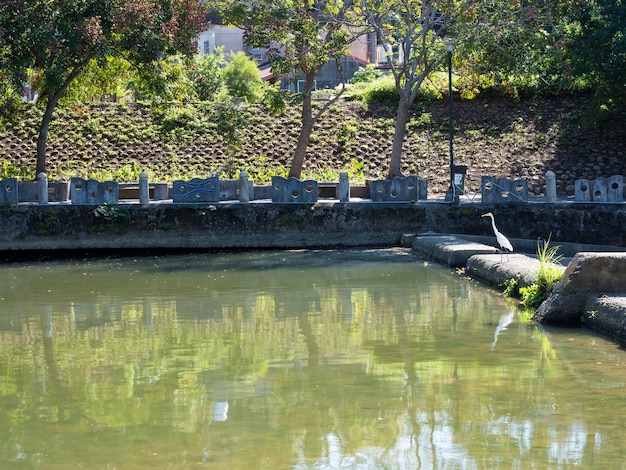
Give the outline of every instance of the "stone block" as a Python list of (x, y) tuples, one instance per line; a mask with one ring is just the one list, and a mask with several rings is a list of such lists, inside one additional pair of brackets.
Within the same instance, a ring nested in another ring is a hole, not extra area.
[(616, 175), (608, 178), (598, 178), (591, 181), (587, 179), (580, 179), (575, 181), (574, 190), (574, 200), (577, 202), (623, 202), (624, 198), (623, 175)]
[(597, 178), (592, 181), (591, 189), (592, 193), (592, 202), (608, 202), (607, 186), (607, 182), (605, 178)]
[(581, 322), (586, 327), (611, 337), (615, 338), (623, 344), (626, 342), (626, 295), (612, 294), (602, 294), (596, 297), (590, 295), (585, 309), (581, 315)]
[(212, 177), (207, 179), (194, 178), (188, 181), (177, 180), (173, 182), (173, 202), (177, 203), (186, 202), (219, 202), (220, 198), (219, 189), (219, 182), (217, 177)]
[(19, 202), (34, 202), (38, 201), (38, 183), (31, 181), (18, 181), (19, 197)]
[(511, 180), (509, 188), (509, 195), (504, 197), (509, 197), (509, 202), (527, 202), (528, 198), (528, 181), (524, 180)]
[(48, 182), (48, 202), (64, 202), (68, 201), (70, 189), (69, 188), (69, 182), (65, 181), (58, 182)]
[[(626, 287), (626, 253), (620, 252), (579, 252), (568, 265), (560, 281), (545, 302), (541, 304), (534, 317), (537, 321), (548, 324), (579, 326), (584, 313), (590, 309), (590, 302), (595, 302), (599, 295), (616, 294), (624, 294)], [(624, 316), (625, 311), (621, 311), (619, 315)]]
[(344, 171), (345, 172), (340, 172), (339, 182), (337, 186), (335, 195), (337, 199), (341, 202), (348, 202), (350, 195), (350, 186), (348, 173)]
[(416, 202), (419, 198), (419, 181), (417, 175), (411, 175), (404, 177), (395, 177), (390, 179), (380, 180), (373, 180), (369, 182), (370, 188), (370, 197), (373, 202)]
[[(118, 196), (120, 200), (127, 199), (131, 200), (134, 199), (138, 199), (142, 204), (149, 203), (150, 200), (159, 201), (170, 199), (169, 192), (169, 187), (168, 183), (152, 183), (148, 182), (146, 190), (145, 181), (143, 190), (141, 180), (140, 183), (118, 183)], [(142, 200), (142, 191), (144, 192)], [(147, 191), (147, 199), (146, 196), (145, 191)]]
[(254, 199), (258, 200), (267, 199), (269, 199), (268, 200), (272, 198), (273, 187), (268, 185), (263, 185), (261, 186), (255, 186), (254, 189)]
[(623, 175), (615, 175), (608, 178), (607, 183), (607, 198), (608, 202), (624, 202), (624, 198), (623, 194), (624, 192)]
[(547, 171), (545, 175), (545, 179), (546, 185), (545, 194), (546, 202), (553, 203), (557, 201), (556, 180), (556, 174), (552, 171)]
[[(537, 279), (537, 274), (540, 267), (540, 261), (533, 257), (522, 254), (516, 253), (504, 257), (500, 254), (478, 254), (470, 256), (467, 262), (466, 273), (473, 278), (480, 280), (495, 287), (504, 288), (509, 280), (513, 279), (517, 279), (518, 287), (527, 287), (533, 284)], [(555, 269), (565, 269), (561, 265), (550, 265)]]
[(426, 200), (428, 196), (428, 180), (426, 179), (419, 179), (418, 177), (418, 199), (421, 200)]
[(70, 197), (72, 204), (85, 205), (118, 204), (119, 190), (118, 183), (114, 181), (107, 181), (101, 182), (94, 179), (72, 178), (70, 182)]
[(0, 181), (0, 205), (16, 205), (18, 202), (18, 182), (17, 178), (7, 178)]
[[(47, 189), (49, 202), (64, 202), (68, 201), (69, 193), (69, 182), (62, 181), (60, 182), (48, 182), (48, 187)], [(18, 182), (19, 194), (19, 202), (38, 202), (38, 183), (30, 181), (28, 182), (20, 181)]]
[(301, 180), (292, 177), (286, 178), (275, 176), (272, 179), (272, 190), (271, 197), (273, 202), (289, 203), (293, 202), (308, 203), (313, 203), (317, 202), (318, 194), (318, 185), (316, 181), (312, 180)]
[(340, 199), (337, 197), (338, 191), (338, 183), (334, 182), (318, 182), (318, 199), (326, 198), (327, 199)]
[(574, 198), (575, 202), (591, 202), (591, 182), (587, 179), (580, 179), (575, 181), (574, 188)]
[[(235, 201), (239, 200), (239, 190), (240, 180), (219, 180), (219, 200), (224, 201), (235, 200)], [(248, 190), (249, 199), (253, 199), (254, 189), (254, 185), (252, 181), (247, 180)]]
[(465, 267), (469, 258), (477, 254), (495, 254), (499, 251), (494, 247), (475, 242), (470, 241), (450, 235), (429, 235), (415, 237), (412, 243), (413, 250), (434, 261), (453, 267)]
[(154, 183), (154, 186), (152, 198), (156, 201), (160, 201), (170, 199), (169, 190), (169, 185), (166, 183)]

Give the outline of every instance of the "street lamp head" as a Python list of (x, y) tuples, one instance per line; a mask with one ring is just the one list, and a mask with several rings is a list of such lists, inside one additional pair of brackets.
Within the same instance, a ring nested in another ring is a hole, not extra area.
[(444, 42), (444, 43), (446, 47), (446, 51), (451, 53), (454, 49), (456, 42), (455, 40), (451, 39)]

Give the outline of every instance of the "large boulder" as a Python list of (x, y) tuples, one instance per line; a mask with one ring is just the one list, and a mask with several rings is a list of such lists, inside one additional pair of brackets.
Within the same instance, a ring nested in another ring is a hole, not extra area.
[[(579, 326), (591, 312), (597, 311), (597, 301), (600, 296), (611, 294), (626, 294), (626, 253), (595, 253), (583, 252), (576, 255), (566, 269), (560, 282), (548, 298), (539, 308), (534, 316), (534, 320), (545, 324), (567, 326)], [(615, 309), (620, 315), (624, 315), (624, 311), (619, 308)]]
[(613, 337), (619, 340), (623, 343), (626, 343), (626, 296), (601, 294), (593, 303), (588, 305), (588, 309), (582, 314), (582, 321), (585, 326), (591, 329)]

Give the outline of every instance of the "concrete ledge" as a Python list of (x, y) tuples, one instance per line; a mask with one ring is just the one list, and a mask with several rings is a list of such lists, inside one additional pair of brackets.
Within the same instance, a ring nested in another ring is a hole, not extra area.
[(413, 250), (418, 252), (428, 259), (453, 267), (465, 267), (470, 257), (477, 254), (494, 254), (499, 251), (494, 247), (475, 242), (470, 241), (450, 235), (429, 235), (427, 236), (419, 236), (414, 239), (412, 245)]
[[(557, 264), (549, 265), (564, 272), (562, 279), (546, 301), (539, 307), (533, 318), (537, 322), (551, 325), (570, 326), (585, 326), (591, 329), (626, 343), (626, 261), (626, 253), (622, 252), (605, 253), (599, 252), (577, 253), (567, 267)], [(406, 245), (411, 239), (413, 250), (430, 259), (454, 267), (466, 266), (466, 274), (487, 284), (501, 289), (505, 288), (507, 281), (516, 278), (518, 288), (532, 285), (536, 280), (541, 264), (538, 258), (516, 253), (507, 255), (495, 254), (495, 248), (451, 235), (431, 235), (411, 237), (405, 234), (402, 239)]]
[[(621, 252), (607, 253), (583, 253), (577, 254), (567, 267), (555, 264), (550, 265), (563, 271), (562, 279), (550, 296), (539, 308), (533, 318), (536, 322), (554, 325), (567, 326), (584, 326), (613, 338), (626, 344), (626, 253)], [(493, 254), (495, 248), (451, 235), (444, 236), (438, 235), (417, 236), (412, 238), (405, 234), (402, 239), (406, 245), (411, 239), (413, 250), (430, 259), (454, 267), (466, 266), (466, 274), (496, 288), (503, 289), (509, 280), (516, 279), (519, 287), (527, 287), (535, 282), (541, 265), (537, 258), (516, 253), (507, 255)]]
[[(566, 258), (571, 258), (580, 252), (626, 252), (626, 247), (603, 244), (566, 242), (554, 239), (550, 242), (550, 246), (559, 246), (558, 254)], [(538, 243), (542, 243), (545, 238), (531, 239), (525, 239), (508, 237), (517, 253), (535, 254), (537, 251)], [(495, 238), (492, 234), (486, 235), (449, 234), (470, 241), (495, 246), (496, 242)]]
[[(535, 282), (540, 267), (540, 263), (538, 259), (523, 254), (497, 255), (474, 255), (469, 258), (466, 268), (466, 273), (472, 277), (480, 280), (495, 287), (503, 288), (506, 282), (512, 279), (517, 279), (519, 287), (527, 287)], [(565, 270), (565, 267), (557, 264), (550, 264), (557, 269)]]
[[(451, 235), (425, 235), (415, 237), (412, 242), (412, 249), (426, 258), (456, 268), (465, 267), (468, 275), (492, 286), (502, 288), (509, 279), (517, 279), (519, 287), (525, 287), (534, 283), (541, 264), (536, 257), (516, 253), (502, 255), (495, 247)], [(565, 270), (566, 267), (556, 264), (551, 265), (557, 269)], [(403, 241), (409, 236), (405, 235)]]

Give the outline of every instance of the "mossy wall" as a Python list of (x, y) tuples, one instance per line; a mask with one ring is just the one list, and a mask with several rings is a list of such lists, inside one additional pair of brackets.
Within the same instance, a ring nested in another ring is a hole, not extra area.
[(505, 205), (463, 204), (454, 206), (444, 203), (429, 201), (415, 204), (405, 203), (324, 202), (315, 204), (233, 203), (203, 204), (125, 204), (106, 206), (74, 206), (70, 204), (0, 206), (0, 251), (74, 249), (132, 249), (209, 248), (213, 249), (256, 248), (285, 248), (384, 245), (388, 246), (399, 245), (403, 234), (432, 232), (493, 236), (489, 221), (479, 215), (493, 211), (499, 230), (512, 239), (551, 239), (554, 244), (561, 242), (620, 246), (626, 248), (626, 210), (624, 204), (509, 204)]

